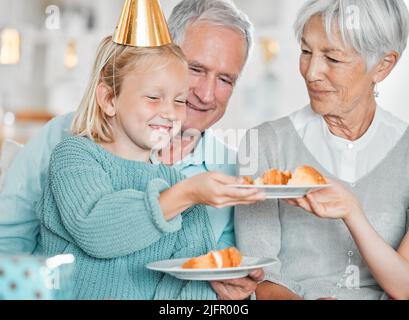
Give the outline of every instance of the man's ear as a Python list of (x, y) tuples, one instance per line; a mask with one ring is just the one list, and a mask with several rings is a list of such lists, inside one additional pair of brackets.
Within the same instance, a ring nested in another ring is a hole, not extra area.
[(383, 56), (383, 58), (381, 59), (376, 67), (376, 71), (374, 77), (374, 83), (378, 83), (383, 81), (392, 71), (396, 65), (398, 61), (399, 57), (399, 54), (395, 51), (391, 51)]
[(96, 89), (96, 97), (98, 104), (105, 114), (109, 117), (114, 117), (116, 114), (116, 109), (115, 109), (113, 97), (112, 90), (109, 86), (104, 83), (99, 83)]

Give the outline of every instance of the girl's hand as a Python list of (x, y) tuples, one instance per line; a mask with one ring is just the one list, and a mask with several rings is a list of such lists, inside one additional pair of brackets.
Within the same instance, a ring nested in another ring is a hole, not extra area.
[(265, 200), (265, 194), (256, 189), (241, 189), (227, 186), (229, 185), (240, 184), (244, 182), (242, 178), (228, 176), (217, 172), (210, 172), (196, 176), (195, 176), (184, 181), (185, 183), (186, 191), (189, 195), (191, 202), (195, 204), (201, 204), (215, 207), (216, 208), (221, 208), (239, 205), (248, 205), (256, 203), (256, 202)]
[(362, 210), (359, 202), (352, 192), (340, 183), (326, 178), (326, 179), (331, 186), (320, 190), (309, 193), (306, 197), (296, 199), (286, 200), (288, 204), (297, 206), (302, 208), (305, 210), (313, 213), (319, 217), (333, 219), (348, 219), (351, 215), (362, 214)]

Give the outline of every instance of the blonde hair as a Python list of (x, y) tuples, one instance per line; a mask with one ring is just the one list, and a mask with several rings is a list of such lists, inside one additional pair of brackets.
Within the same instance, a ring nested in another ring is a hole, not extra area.
[[(181, 49), (176, 44), (171, 44), (159, 47), (134, 47), (115, 44), (110, 36), (103, 39), (99, 46), (88, 86), (73, 120), (71, 127), (72, 134), (89, 138), (96, 142), (109, 143), (114, 142), (113, 131), (106, 115), (97, 102), (96, 91), (99, 84), (103, 83), (112, 89), (112, 97), (116, 96), (120, 94), (123, 81), (127, 74), (135, 70), (145, 72), (157, 68), (162, 67), (172, 60), (183, 64), (187, 66), (187, 61)], [(158, 65), (158, 57), (161, 61)]]

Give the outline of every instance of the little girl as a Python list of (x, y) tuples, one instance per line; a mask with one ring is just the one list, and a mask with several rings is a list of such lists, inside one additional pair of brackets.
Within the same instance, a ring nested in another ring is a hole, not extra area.
[[(216, 176), (209, 174), (185, 180), (172, 168), (162, 165), (156, 166), (149, 163), (151, 152), (164, 147), (179, 130), (184, 119), (188, 89), (188, 73), (187, 62), (179, 47), (172, 44), (160, 47), (140, 48), (113, 44), (111, 37), (106, 37), (100, 45), (89, 86), (74, 119), (72, 127), (73, 135), (58, 145), (52, 154), (47, 185), (37, 210), (41, 223), (40, 241), (44, 255), (51, 256), (70, 252), (76, 259), (73, 281), (75, 298), (80, 299), (215, 299), (216, 295), (207, 282), (189, 282), (178, 280), (169, 276), (147, 270), (144, 265), (154, 261), (198, 256), (214, 249), (215, 245), (205, 207), (196, 204), (223, 203), (214, 201), (215, 194), (209, 186)], [(255, 192), (240, 193), (233, 195), (247, 201), (254, 199)]]

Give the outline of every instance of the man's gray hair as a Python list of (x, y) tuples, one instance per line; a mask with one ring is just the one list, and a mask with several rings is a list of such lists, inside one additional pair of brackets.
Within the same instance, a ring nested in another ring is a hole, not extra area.
[(171, 15), (168, 20), (168, 25), (174, 41), (176, 44), (181, 45), (184, 40), (186, 28), (190, 25), (196, 22), (205, 22), (234, 29), (243, 35), (247, 43), (246, 61), (253, 45), (253, 26), (248, 17), (243, 12), (238, 9), (232, 1), (224, 0), (182, 0), (173, 10)]
[(392, 51), (396, 51), (401, 56), (406, 48), (409, 30), (409, 12), (403, 0), (309, 0), (303, 5), (298, 14), (294, 27), (297, 39), (301, 41), (305, 27), (312, 17), (317, 16), (322, 16), (329, 41), (334, 40), (334, 33), (339, 31), (342, 39), (345, 45), (354, 49), (363, 57), (366, 59), (368, 68), (372, 68), (382, 57), (385, 54)]

